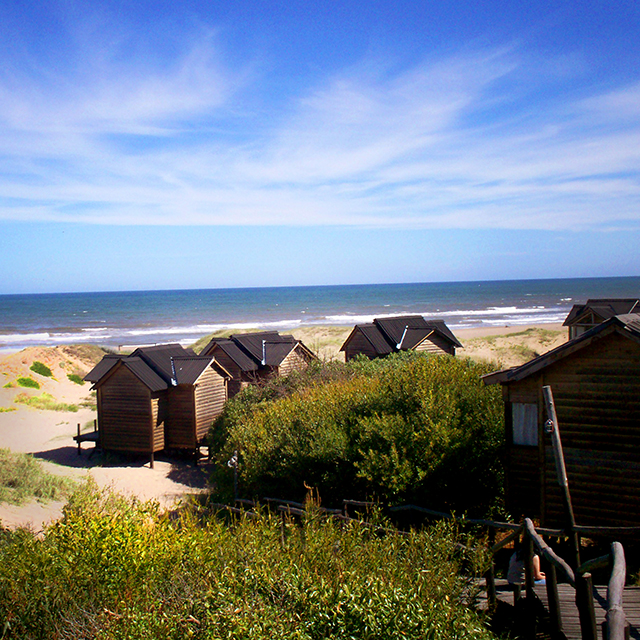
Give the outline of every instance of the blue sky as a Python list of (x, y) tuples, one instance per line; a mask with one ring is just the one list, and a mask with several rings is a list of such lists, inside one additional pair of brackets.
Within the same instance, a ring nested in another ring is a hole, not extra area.
[(640, 275), (640, 5), (636, 2), (377, 1), (361, 2), (97, 2), (8, 0), (0, 5), (0, 293), (292, 285), (631, 275)]

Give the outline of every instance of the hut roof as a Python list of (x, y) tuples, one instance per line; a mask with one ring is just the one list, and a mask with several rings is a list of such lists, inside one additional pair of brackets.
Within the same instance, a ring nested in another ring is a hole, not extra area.
[(484, 375), (483, 380), (486, 384), (507, 383), (521, 380), (558, 361), (590, 345), (593, 341), (615, 332), (640, 343), (640, 314), (622, 314), (612, 317), (582, 334), (548, 352), (537, 357), (522, 365)]
[(628, 314), (640, 310), (640, 300), (629, 298), (608, 298), (604, 299), (588, 299), (586, 304), (577, 304), (573, 306), (563, 324), (563, 326), (568, 326), (578, 321), (587, 312), (591, 311), (603, 321), (614, 316), (619, 315)]
[(146, 347), (142, 347), (135, 350), (130, 356), (139, 357), (151, 368), (166, 381), (169, 382), (173, 379), (172, 358), (183, 356), (196, 356), (195, 352), (191, 349), (186, 349), (179, 344), (175, 343)]
[(202, 354), (215, 354), (215, 349), (219, 348), (243, 371), (247, 372), (257, 370), (258, 366), (256, 362), (232, 340), (227, 338), (215, 338), (203, 349)]
[(202, 354), (214, 354), (216, 348), (222, 349), (239, 367), (243, 371), (256, 371), (261, 366), (279, 366), (292, 350), (299, 348), (312, 358), (316, 356), (302, 343), (290, 335), (282, 335), (274, 331), (265, 331), (242, 334), (235, 334), (227, 338), (215, 338), (202, 350)]
[(158, 375), (145, 361), (138, 357), (132, 355), (121, 359), (121, 364), (127, 368), (135, 375), (153, 392), (167, 389), (169, 385), (168, 382)]
[(220, 375), (224, 377), (230, 377), (230, 374), (222, 366), (215, 362), (215, 358), (211, 356), (184, 355), (173, 357), (176, 385), (193, 385), (207, 368), (213, 365)]
[[(149, 347), (142, 347), (137, 349), (131, 354), (126, 356), (108, 354), (85, 376), (85, 380), (98, 384), (112, 371), (114, 366), (120, 363), (125, 366), (141, 380), (152, 392), (167, 388), (172, 385), (175, 377), (174, 370), (174, 361), (181, 358), (197, 358), (193, 350), (184, 348), (178, 344), (168, 344)], [(198, 365), (194, 364), (188, 367), (189, 372), (186, 379), (192, 375)], [(206, 367), (204, 363), (198, 377)]]
[(84, 380), (94, 383), (101, 379), (117, 362), (126, 356), (114, 354), (106, 354), (96, 365), (94, 368), (85, 375)]
[[(354, 330), (359, 330), (371, 344), (378, 355), (383, 356), (397, 350), (411, 350), (421, 343), (430, 335), (435, 332), (451, 344), (457, 347), (463, 347), (442, 319), (427, 320), (417, 314), (410, 316), (400, 316), (374, 319), (373, 323), (369, 323), (357, 325)], [(346, 350), (346, 345), (353, 334), (353, 331), (340, 350)]]

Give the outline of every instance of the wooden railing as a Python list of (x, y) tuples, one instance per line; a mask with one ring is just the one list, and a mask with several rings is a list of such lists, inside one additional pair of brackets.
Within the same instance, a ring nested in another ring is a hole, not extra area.
[[(533, 559), (535, 553), (545, 560), (546, 587), (551, 630), (554, 634), (561, 635), (563, 627), (557, 577), (575, 588), (575, 601), (579, 615), (582, 640), (597, 640), (598, 636), (594, 606), (592, 570), (611, 567), (611, 574), (607, 590), (607, 610), (601, 636), (606, 640), (626, 640), (629, 629), (623, 607), (623, 593), (626, 576), (626, 566), (623, 545), (619, 542), (612, 542), (610, 554), (585, 562), (575, 570), (549, 546), (543, 537), (558, 538), (567, 536), (565, 530), (536, 527), (530, 519), (526, 519), (520, 524), (461, 517), (412, 505), (404, 505), (388, 509), (391, 514), (412, 511), (432, 518), (452, 520), (461, 525), (483, 526), (494, 534), (490, 536), (493, 540), (497, 531), (508, 531), (507, 535), (488, 548), (492, 561), (485, 575), (487, 600), (490, 607), (496, 607), (497, 597), (493, 556), (521, 537), (525, 547), (525, 596), (530, 603), (535, 599)], [(271, 498), (265, 498), (259, 502), (240, 499), (236, 500), (236, 507), (220, 504), (210, 506), (246, 516), (255, 517), (255, 508), (262, 506), (276, 510), (281, 515), (283, 534), (285, 519), (290, 516), (307, 516), (308, 512), (304, 503)], [(375, 505), (370, 502), (344, 500), (343, 510), (314, 507), (314, 512), (319, 516), (331, 517), (345, 522), (356, 521), (363, 525), (373, 526), (381, 532), (388, 531), (377, 525), (370, 525), (363, 519), (350, 517), (349, 510), (358, 509), (367, 510)], [(593, 536), (619, 534), (627, 535), (640, 533), (640, 528), (575, 527), (580, 534)], [(514, 602), (521, 598), (521, 587), (514, 584)]]
[[(575, 600), (579, 615), (582, 640), (596, 640), (598, 636), (594, 606), (592, 571), (602, 568), (611, 567), (611, 574), (607, 591), (607, 611), (601, 634), (605, 640), (623, 640), (628, 637), (628, 628), (622, 602), (626, 573), (626, 567), (623, 545), (619, 542), (612, 542), (610, 554), (583, 563), (575, 570), (546, 543), (542, 536), (559, 538), (567, 536), (567, 532), (561, 529), (536, 528), (530, 519), (525, 519), (522, 524), (499, 522), (479, 519), (463, 518), (413, 505), (390, 508), (390, 512), (414, 511), (431, 517), (452, 520), (458, 523), (485, 527), (494, 532), (500, 530), (511, 532), (489, 548), (492, 558), (498, 552), (522, 536), (525, 547), (525, 590), (527, 598), (534, 599), (533, 558), (534, 551), (546, 561), (546, 585), (550, 622), (553, 632), (559, 635), (563, 629), (558, 586), (558, 575), (575, 589)], [(574, 526), (575, 534), (596, 537), (610, 537), (618, 535), (637, 538), (640, 533), (640, 527), (596, 527)], [(490, 606), (495, 606), (497, 599), (493, 561), (485, 575), (487, 598)], [(521, 589), (514, 585), (514, 599), (519, 598)]]

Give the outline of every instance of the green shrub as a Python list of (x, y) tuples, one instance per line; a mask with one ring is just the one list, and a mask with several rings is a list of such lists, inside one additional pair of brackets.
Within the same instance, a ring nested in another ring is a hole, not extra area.
[(447, 525), (405, 536), (390, 532), (382, 536), (356, 523), (342, 526), (311, 512), (300, 525), (287, 521), (282, 538), (279, 518), (263, 514), (255, 520), (241, 519), (226, 523), (212, 515), (164, 517), (155, 503), (141, 503), (86, 487), (73, 497), (61, 521), (49, 527), (41, 539), (27, 531), (3, 532), (0, 572), (0, 619), (11, 624), (12, 637), (186, 638), (293, 639), (355, 638), (391, 640), (402, 638), (493, 638), (478, 616), (463, 604), (468, 598), (469, 579), (461, 577), (461, 566), (474, 564), (474, 557), (460, 550), (455, 533)]
[(39, 361), (34, 361), (31, 366), (30, 370), (40, 375), (47, 377), (52, 377), (53, 375), (51, 370), (48, 366), (43, 363)]
[(84, 385), (84, 381), (80, 375), (76, 374), (67, 374), (67, 378), (72, 382), (79, 385)]
[(41, 501), (55, 500), (64, 498), (70, 495), (74, 483), (69, 479), (51, 474), (44, 471), (40, 462), (28, 454), (16, 453), (12, 452), (8, 449), (0, 449), (0, 502), (6, 502), (19, 505), (34, 499)]
[(19, 377), (16, 382), (17, 382), (18, 386), (29, 388), (39, 389), (40, 385), (37, 381), (31, 378)]
[(15, 411), (16, 409), (16, 407), (0, 407), (0, 413), (7, 412)]
[[(211, 430), (213, 449), (219, 451), (215, 479), (222, 498), (231, 496), (231, 475), (225, 464), (234, 450), (240, 450), (240, 490), (244, 497), (271, 495), (293, 499), (303, 496), (306, 486), (317, 487), (325, 502), (339, 504), (343, 498), (368, 498), (374, 496), (388, 503), (414, 501), (437, 508), (482, 515), (500, 505), (502, 490), (501, 450), (503, 441), (503, 406), (499, 389), (485, 386), (479, 377), (492, 367), (457, 358), (406, 353), (380, 360), (357, 359), (339, 367), (334, 363), (324, 383), (321, 374), (311, 372), (304, 383), (278, 381), (262, 389), (249, 388), (231, 400)], [(278, 384), (297, 388), (278, 394), (273, 391)]]
[(69, 404), (61, 402), (57, 402), (53, 396), (45, 392), (44, 392), (36, 396), (30, 396), (26, 394), (19, 394), (13, 401), (17, 403), (26, 405), (36, 409), (63, 412), (78, 412), (78, 406), (74, 404)]

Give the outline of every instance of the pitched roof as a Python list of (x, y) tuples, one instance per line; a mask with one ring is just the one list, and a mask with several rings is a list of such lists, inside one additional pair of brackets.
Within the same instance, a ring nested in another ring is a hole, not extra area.
[(186, 349), (178, 343), (168, 344), (137, 348), (130, 356), (139, 357), (151, 368), (166, 381), (170, 382), (174, 377), (172, 368), (171, 359), (182, 356), (196, 356), (195, 352), (191, 349)]
[(548, 352), (539, 356), (520, 366), (495, 372), (482, 376), (483, 380), (487, 385), (499, 383), (507, 383), (521, 380), (558, 361), (588, 346), (595, 340), (615, 332), (634, 340), (640, 342), (640, 314), (621, 314), (610, 318), (580, 335)]
[(301, 342), (297, 340), (291, 335), (282, 335), (274, 331), (266, 331), (241, 334), (235, 334), (227, 338), (215, 338), (202, 350), (201, 354), (214, 354), (216, 348), (222, 349), (239, 367), (243, 371), (256, 371), (261, 366), (279, 366), (282, 362), (294, 349), (299, 348), (303, 350), (305, 354), (315, 358), (313, 353)]
[(154, 392), (167, 389), (169, 385), (168, 382), (161, 377), (139, 357), (133, 356), (128, 356), (120, 360), (121, 364), (127, 368), (143, 382), (150, 390)]
[(281, 335), (277, 332), (271, 331), (231, 335), (230, 338), (255, 360), (262, 363), (263, 357), (263, 343), (286, 343), (295, 344), (295, 339), (289, 335)]
[[(417, 315), (401, 316), (374, 319), (373, 323), (356, 325), (354, 331), (358, 329), (371, 344), (377, 355), (383, 356), (397, 350), (411, 350), (421, 343), (430, 335), (435, 332), (456, 347), (462, 347), (461, 343), (456, 339), (443, 320), (427, 320)], [(346, 345), (353, 334), (353, 331), (340, 349), (344, 351)]]
[(391, 344), (396, 348), (402, 350), (412, 349), (426, 338), (434, 330), (457, 348), (462, 346), (442, 319), (429, 320), (417, 315), (384, 318), (377, 318), (373, 321), (382, 331)]
[[(108, 354), (85, 376), (85, 380), (98, 384), (112, 371), (114, 366), (118, 364), (125, 366), (145, 384), (151, 391), (157, 391), (170, 387), (177, 376), (174, 370), (176, 360), (198, 358), (192, 349), (186, 349), (177, 343), (150, 347), (142, 347), (137, 349), (131, 354), (126, 356)], [(200, 363), (184, 364), (185, 368), (188, 372), (183, 373), (183, 379), (187, 380), (194, 375), (198, 365), (203, 364), (198, 376), (202, 373), (206, 364)]]
[(96, 365), (94, 368), (85, 375), (84, 380), (91, 382), (96, 382), (104, 376), (118, 361), (125, 356), (114, 354), (106, 354)]
[(201, 355), (215, 355), (215, 350), (220, 349), (243, 371), (248, 372), (258, 370), (258, 365), (253, 358), (244, 351), (233, 341), (227, 338), (215, 338), (202, 350)]
[(574, 304), (562, 326), (568, 326), (577, 322), (586, 312), (591, 311), (599, 317), (603, 321), (613, 316), (627, 314), (640, 310), (640, 300), (628, 298), (608, 298), (604, 299), (588, 299), (586, 304)]

